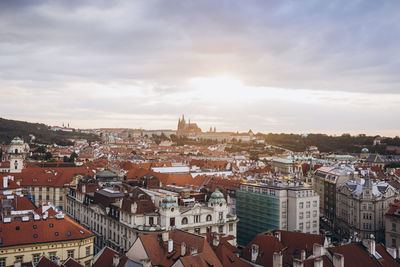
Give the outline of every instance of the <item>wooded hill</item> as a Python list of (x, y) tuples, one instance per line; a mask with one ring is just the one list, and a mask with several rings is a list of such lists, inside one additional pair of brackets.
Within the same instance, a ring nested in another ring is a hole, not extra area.
[(22, 138), (25, 142), (29, 143), (31, 139), (31, 135), (35, 136), (34, 143), (45, 144), (69, 145), (73, 144), (67, 139), (87, 139), (88, 141), (92, 141), (99, 140), (99, 137), (95, 135), (82, 133), (76, 131), (72, 132), (54, 131), (50, 130), (50, 126), (40, 123), (31, 123), (23, 121), (10, 120), (2, 118), (0, 118), (0, 144), (9, 144), (14, 137), (18, 136)]

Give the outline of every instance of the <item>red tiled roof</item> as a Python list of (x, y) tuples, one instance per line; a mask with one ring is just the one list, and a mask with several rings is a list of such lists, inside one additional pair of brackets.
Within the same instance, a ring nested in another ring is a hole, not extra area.
[[(146, 213), (155, 212), (156, 208), (150, 196), (149, 196), (144, 192), (138, 188), (133, 188), (129, 193), (128, 195), (123, 198), (122, 203), (120, 210), (131, 214), (142, 214)], [(132, 206), (135, 202), (137, 207), (135, 212), (131, 211)]]
[(115, 267), (123, 267), (126, 262), (128, 258), (120, 253), (108, 247), (106, 247), (99, 253), (101, 253), (97, 260), (93, 263), (92, 267), (109, 267), (113, 266), (113, 263), (114, 255), (117, 255), (119, 258), (119, 264)]
[(39, 261), (35, 266), (36, 267), (59, 267), (61, 266), (57, 264), (46, 257), (44, 256), (42, 256)]
[[(167, 242), (159, 242), (159, 234), (142, 235), (139, 237), (151, 261), (152, 265), (172, 266), (176, 260), (180, 259), (184, 266), (203, 266), (207, 267), (211, 265), (216, 267), (223, 266), (220, 262), (210, 246), (204, 237), (179, 230), (169, 231), (169, 238), (173, 240), (173, 251), (168, 254), (167, 247)], [(186, 252), (185, 256), (181, 256), (181, 244), (186, 243)], [(190, 254), (190, 248), (197, 248), (197, 254), (193, 255)]]
[[(389, 207), (385, 214), (387, 216), (393, 216), (400, 217), (400, 201), (396, 200), (395, 201), (394, 203), (390, 203), (389, 206)], [(397, 210), (397, 215), (396, 213)]]
[(83, 265), (82, 265), (78, 262), (72, 258), (68, 258), (64, 263), (63, 265), (66, 267), (83, 267)]
[(39, 167), (23, 169), (21, 173), (5, 174), (0, 174), (0, 178), (5, 176), (10, 175), (14, 177), (14, 181), (20, 181), (21, 186), (41, 186), (62, 187), (72, 182), (74, 176), (79, 174), (84, 175), (93, 175), (92, 171), (89, 170), (85, 167), (81, 166), (81, 167), (50, 168), (37, 168)]
[(10, 175), (4, 175), (2, 178), (0, 175), (0, 190), (4, 190), (5, 188), (5, 190), (14, 189), (20, 188), (20, 187), (16, 182), (16, 181), (11, 179), (7, 179), (7, 186), (8, 187), (4, 188), (4, 184), (3, 183), (6, 176), (13, 176), (9, 174)]
[(335, 247), (333, 247), (328, 249), (332, 254), (334, 253), (338, 253), (344, 256), (344, 266), (349, 267), (353, 267), (366, 266), (370, 267), (377, 266), (381, 266), (379, 262), (377, 261), (375, 257), (371, 257), (369, 253), (367, 251), (365, 247), (358, 243), (352, 243), (344, 245)]
[(400, 266), (400, 262), (399, 264), (386, 250), (385, 247), (381, 244), (376, 244), (376, 250), (383, 258), (378, 261), (384, 266), (387, 267), (391, 267)]
[(264, 234), (259, 234), (243, 249), (242, 254), (243, 258), (251, 262), (251, 253), (252, 245), (255, 244), (259, 246), (259, 254), (260, 256), (256, 259), (255, 263), (265, 266), (272, 266), (273, 262), (273, 256), (274, 252), (278, 252), (283, 251), (285, 247), (280, 243), (277, 237), (269, 235), (262, 233)]
[(30, 220), (26, 222), (20, 221), (13, 221), (9, 223), (1, 223), (2, 230), (0, 233), (0, 237), (2, 240), (0, 247), (5, 247), (19, 245), (38, 243), (54, 242), (58, 242), (78, 239), (82, 239), (94, 236), (92, 232), (89, 231), (68, 217), (62, 219), (49, 218), (45, 220)]

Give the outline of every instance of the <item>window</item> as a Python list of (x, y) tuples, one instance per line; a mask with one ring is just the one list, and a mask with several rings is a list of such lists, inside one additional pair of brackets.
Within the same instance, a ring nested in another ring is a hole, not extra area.
[(46, 190), (47, 192), (51, 190), (50, 189), (49, 187), (46, 187)]
[(200, 234), (200, 228), (195, 228), (194, 231), (196, 234)]
[(69, 258), (74, 258), (74, 250), (69, 250), (67, 251), (68, 257)]
[(171, 227), (175, 226), (175, 218), (173, 217), (171, 218), (170, 219), (170, 225)]
[(310, 218), (310, 211), (307, 211), (306, 214), (306, 218)]
[(394, 238), (392, 238), (392, 247), (395, 248), (397, 247), (396, 239)]
[(56, 261), (56, 252), (49, 252), (49, 257), (51, 261)]
[(301, 211), (299, 214), (299, 219), (303, 219), (304, 215), (303, 211), (302, 213)]
[(89, 256), (90, 254), (90, 246), (86, 247), (86, 256)]
[(282, 203), (282, 208), (286, 208), (286, 201), (285, 201), (283, 202)]
[(317, 211), (315, 209), (313, 212), (313, 217), (317, 217)]
[(184, 225), (188, 224), (188, 220), (187, 217), (185, 217), (183, 218), (181, 223), (183, 224), (181, 225)]
[(34, 265), (35, 265), (39, 262), (40, 256), (40, 254), (33, 254), (32, 256)]
[(0, 258), (0, 267), (6, 267), (6, 258)]
[(49, 195), (46, 195), (46, 200), (49, 200)]
[(39, 200), (42, 200), (42, 195), (39, 195)]
[(223, 212), (219, 212), (219, 220), (223, 220)]
[(303, 209), (302, 208), (304, 207), (304, 203), (302, 202), (299, 203), (299, 208)]
[(287, 216), (287, 214), (285, 210), (283, 213), (282, 211), (282, 218), (286, 218)]
[(303, 229), (303, 223), (299, 223), (299, 229)]
[(392, 231), (396, 231), (396, 223), (392, 223)]
[(233, 230), (233, 223), (230, 223), (229, 226), (229, 231), (232, 232)]
[(211, 221), (212, 220), (212, 216), (210, 214), (206, 216), (206, 221)]
[(218, 231), (220, 232), (218, 233), (223, 233), (223, 226), (219, 226)]
[(309, 229), (310, 227), (310, 222), (306, 222), (306, 228)]
[(310, 201), (307, 201), (306, 204), (306, 208), (310, 208)]
[(153, 217), (149, 217), (149, 224), (152, 225), (154, 224), (154, 218)]
[(210, 226), (211, 227), (206, 227), (206, 232), (208, 233), (212, 231), (212, 227)]
[(63, 199), (62, 195), (61, 197), (60, 195), (59, 200), (62, 201)]
[(39, 187), (39, 191), (42, 191), (42, 187)]
[(23, 260), (23, 255), (19, 255), (15, 257), (15, 262), (21, 262), (22, 264)]

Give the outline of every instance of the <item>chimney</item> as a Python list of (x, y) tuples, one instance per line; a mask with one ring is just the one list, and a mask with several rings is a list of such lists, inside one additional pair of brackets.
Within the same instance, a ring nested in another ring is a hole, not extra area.
[(275, 231), (274, 236), (278, 238), (279, 241), (281, 241), (281, 232), (279, 231)]
[(277, 253), (278, 252), (274, 252), (273, 257), (273, 267), (282, 267), (283, 265), (283, 256), (281, 252)]
[(340, 254), (336, 253), (334, 253), (333, 258), (333, 266), (336, 267), (344, 267), (344, 256)]
[(386, 249), (389, 254), (395, 259), (397, 258), (397, 249), (395, 248), (388, 248)]
[(304, 265), (302, 260), (298, 259), (293, 259), (293, 267), (303, 267)]
[(3, 178), (3, 187), (4, 189), (8, 188), (8, 176), (4, 177)]
[(313, 246), (313, 256), (315, 257), (319, 257), (323, 255), (324, 253), (323, 254), (323, 249), (322, 245), (318, 244), (319, 243), (314, 243)]
[(195, 255), (199, 252), (198, 251), (197, 247), (191, 247), (190, 249), (190, 253), (191, 255)]
[(314, 267), (323, 267), (323, 259), (321, 258), (315, 258), (314, 261)]
[(116, 254), (114, 254), (113, 257), (113, 265), (111, 266), (115, 267), (118, 266), (120, 259), (118, 255)]
[(213, 246), (217, 247), (219, 244), (219, 239), (220, 239), (218, 234), (214, 237), (213, 242)]
[(170, 239), (168, 241), (168, 253), (171, 253), (173, 250), (173, 241), (174, 240)]
[(182, 257), (185, 256), (186, 252), (186, 245), (183, 241), (181, 244), (181, 255)]
[(306, 258), (306, 251), (305, 250), (301, 250), (301, 259), (303, 262)]
[(169, 238), (169, 232), (167, 231), (168, 232), (163, 232), (162, 235), (162, 240), (163, 242), (167, 242)]
[(259, 250), (259, 246), (255, 244), (253, 244), (251, 248), (251, 261), (254, 262), (257, 260)]
[(371, 238), (369, 239), (365, 239), (362, 241), (363, 245), (367, 248), (368, 252), (372, 255), (375, 255), (375, 240)]

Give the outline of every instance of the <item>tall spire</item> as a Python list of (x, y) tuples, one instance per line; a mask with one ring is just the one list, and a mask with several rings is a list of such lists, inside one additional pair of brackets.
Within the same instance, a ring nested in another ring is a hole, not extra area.
[(367, 169), (366, 176), (364, 184), (365, 187), (372, 187), (372, 183), (369, 176), (370, 169)]

